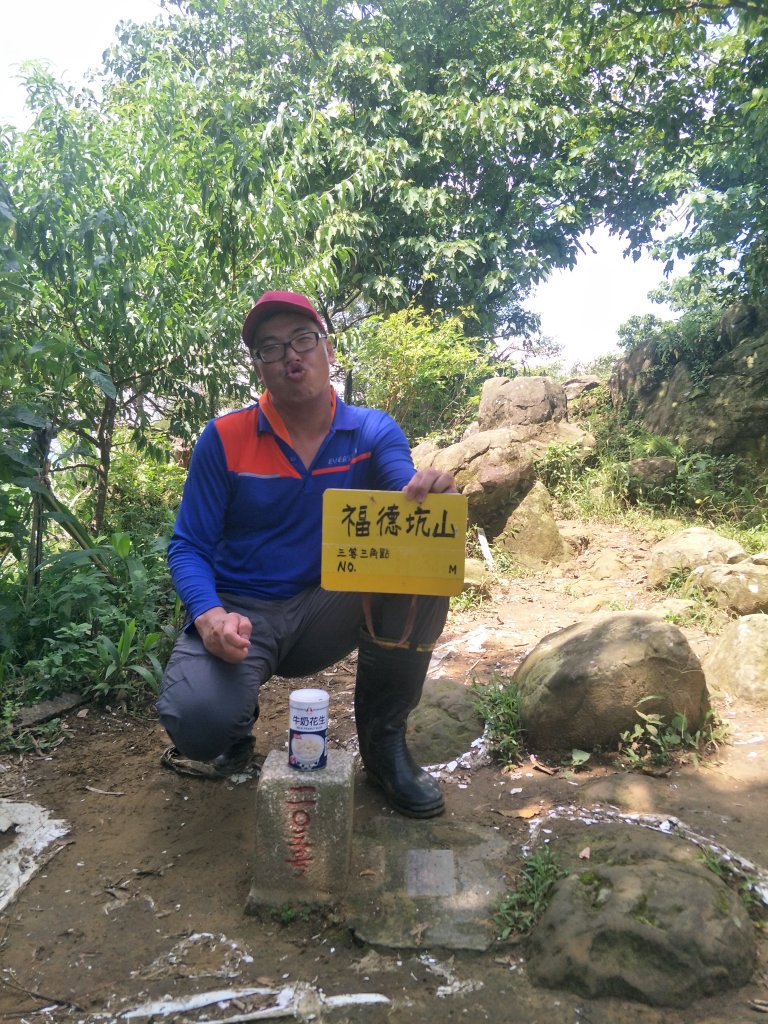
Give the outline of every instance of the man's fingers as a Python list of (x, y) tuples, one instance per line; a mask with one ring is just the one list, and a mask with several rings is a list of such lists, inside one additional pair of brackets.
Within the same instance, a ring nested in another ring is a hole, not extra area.
[(237, 628), (237, 631), (240, 636), (249, 640), (253, 629), (253, 624), (250, 619), (244, 616), (239, 616), (239, 620)]
[(418, 501), (422, 500), (430, 493), (458, 493), (454, 478), (451, 473), (441, 472), (433, 467), (429, 467), (416, 472), (409, 482), (403, 487), (403, 492), (408, 499)]
[(234, 647), (238, 649), (247, 650), (249, 646), (249, 642), (252, 629), (252, 622), (247, 618), (232, 612), (227, 618), (223, 625), (222, 638), (226, 644)]

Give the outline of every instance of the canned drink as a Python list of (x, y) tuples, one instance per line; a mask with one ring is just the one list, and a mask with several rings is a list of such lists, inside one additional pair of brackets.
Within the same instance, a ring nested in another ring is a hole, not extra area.
[(289, 697), (289, 766), (302, 771), (309, 771), (325, 768), (327, 761), (327, 733), (329, 698), (328, 692), (320, 689), (305, 688), (293, 691)]

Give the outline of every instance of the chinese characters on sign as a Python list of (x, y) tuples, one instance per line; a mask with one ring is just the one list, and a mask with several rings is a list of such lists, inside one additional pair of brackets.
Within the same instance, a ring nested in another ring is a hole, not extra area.
[(422, 502), (409, 501), (400, 492), (380, 491), (330, 490), (324, 494), (322, 569), (321, 583), (325, 589), (397, 593), (448, 595), (459, 593), (463, 587), (467, 499), (460, 495), (430, 495)]

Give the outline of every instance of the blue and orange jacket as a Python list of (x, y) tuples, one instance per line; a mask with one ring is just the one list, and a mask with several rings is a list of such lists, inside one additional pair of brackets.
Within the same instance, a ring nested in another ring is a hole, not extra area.
[(409, 445), (401, 429), (389, 415), (376, 410), (348, 406), (331, 391), (333, 410), (331, 428), (310, 467), (306, 468), (291, 446), (289, 433), (266, 391), (258, 403), (209, 421), (195, 447), (168, 555), (173, 582), (191, 620), (220, 603), (219, 593), (228, 592), (265, 600), (285, 599), (320, 583), (322, 495), (329, 488), (401, 490), (414, 474)]

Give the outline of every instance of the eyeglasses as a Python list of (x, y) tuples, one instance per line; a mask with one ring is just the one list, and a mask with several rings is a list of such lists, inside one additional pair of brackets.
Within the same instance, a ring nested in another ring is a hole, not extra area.
[(309, 351), (317, 346), (320, 339), (328, 336), (317, 332), (302, 332), (286, 342), (267, 342), (254, 351), (254, 357), (265, 363), (274, 363), (285, 358), (289, 347), (299, 354)]

